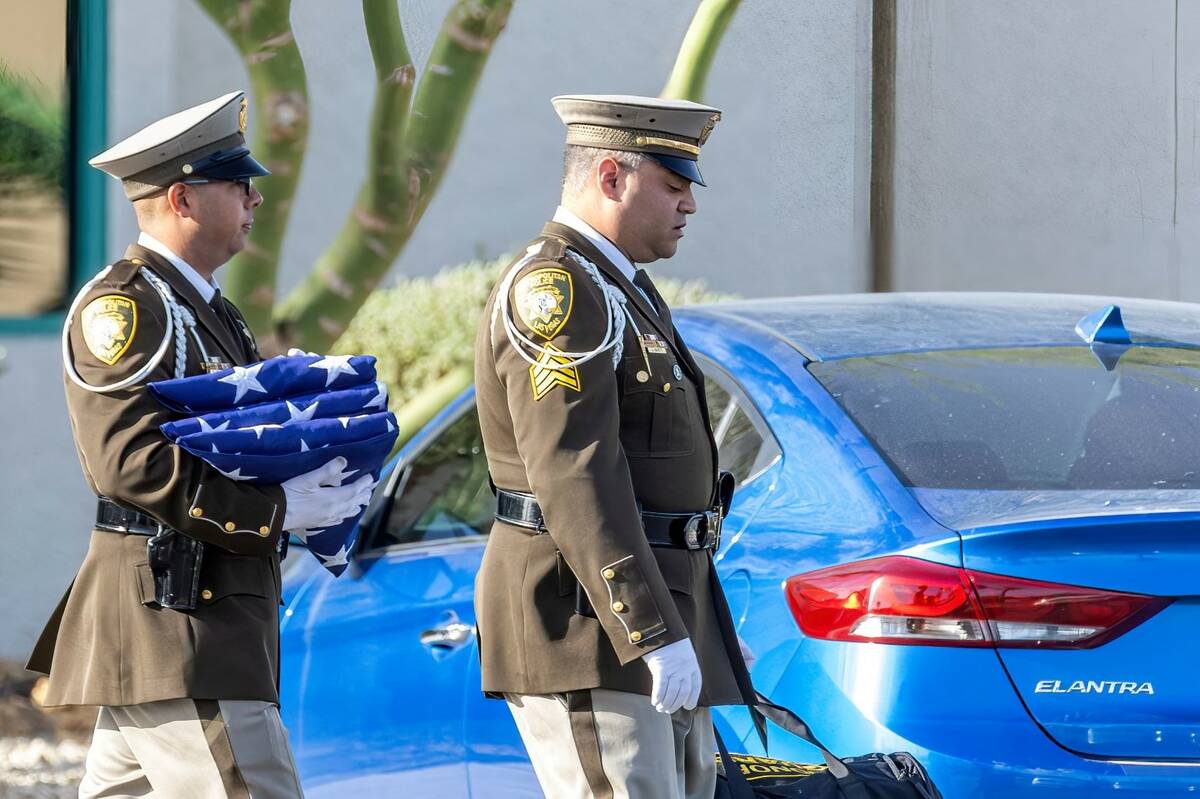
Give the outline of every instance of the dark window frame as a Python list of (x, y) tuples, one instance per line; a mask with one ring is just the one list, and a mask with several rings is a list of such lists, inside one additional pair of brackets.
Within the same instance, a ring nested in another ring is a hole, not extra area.
[(45, 335), (60, 332), (65, 314), (71, 300), (84, 283), (103, 266), (106, 248), (105, 174), (88, 166), (87, 159), (104, 149), (107, 132), (107, 24), (108, 0), (67, 0), (67, 59), (68, 128), (66, 184), (68, 223), (68, 285), (57, 310), (31, 317), (0, 317), (0, 335)]

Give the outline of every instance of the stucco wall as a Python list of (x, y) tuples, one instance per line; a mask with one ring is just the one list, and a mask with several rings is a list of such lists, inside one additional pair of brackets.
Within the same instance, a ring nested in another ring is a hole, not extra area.
[[(677, 258), (660, 266), (667, 275), (704, 277), (719, 288), (751, 295), (857, 291), (864, 282), (868, 69), (864, 58), (869, 41), (865, 0), (756, 0), (744, 4), (729, 30), (712, 71), (706, 99), (726, 112), (701, 159), (708, 184)], [(512, 249), (535, 234), (556, 205), (563, 132), (548, 100), (555, 94), (583, 92), (657, 93), (665, 80), (695, 5), (677, 0), (519, 0), (487, 65), (447, 176), (393, 274), (430, 274), (444, 266)], [(0, 656), (23, 656), (84, 556), (94, 504), (81, 476), (66, 417), (55, 336), (5, 337), (9, 369), (0, 375), (0, 434), (3, 444), (0, 513), (10, 553), (0, 586)], [(294, 286), (332, 238), (346, 216), (365, 170), (364, 151), (374, 78), (359, 3), (294, 0), (293, 25), (309, 77), (312, 118), (308, 153), (284, 249), (281, 289)], [(167, 113), (250, 84), (232, 46), (196, 4), (182, 0), (110, 0), (109, 139), (114, 142)], [(409, 45), (418, 64), (424, 64), (449, 0), (402, 1), (401, 8)], [(115, 180), (109, 188), (108, 256), (116, 259), (136, 234), (131, 212)]]
[[(895, 286), (904, 290), (1026, 290), (1200, 299), (1200, 163), (1196, 141), (1200, 140), (1200, 5), (1161, 0), (1065, 0), (899, 0), (895, 145)], [(719, 288), (752, 296), (865, 290), (870, 77), (870, 0), (749, 0), (742, 5), (719, 52), (705, 99), (726, 111), (701, 160), (711, 188), (699, 191), (700, 209), (676, 258), (655, 268), (674, 276), (700, 275)], [(511, 249), (534, 234), (555, 206), (562, 132), (547, 100), (564, 92), (658, 92), (695, 5), (677, 0), (520, 0), (490, 59), (445, 181), (392, 274), (429, 274), (443, 266)], [(0, 657), (25, 652), (83, 555), (92, 506), (76, 461), (62, 398), (56, 339), (44, 336), (0, 339), (9, 350), (8, 369), (0, 375), (0, 438), (3, 448), (0, 512), (9, 552), (0, 586)], [(312, 121), (309, 150), (284, 251), (283, 290), (296, 284), (342, 223), (361, 180), (373, 75), (358, 3), (294, 0), (293, 25), (309, 72)], [(110, 140), (121, 138), (160, 115), (249, 84), (231, 46), (191, 1), (110, 0)], [(402, 1), (409, 46), (420, 64), (428, 52), (449, 0)], [(111, 188), (107, 251), (116, 258), (134, 234), (132, 217), (115, 182)]]

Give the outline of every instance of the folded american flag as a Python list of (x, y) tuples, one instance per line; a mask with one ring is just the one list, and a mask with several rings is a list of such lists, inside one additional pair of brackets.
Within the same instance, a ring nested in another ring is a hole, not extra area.
[[(161, 403), (174, 410), (194, 414), (159, 426), (168, 439), (232, 479), (261, 484), (277, 484), (320, 467), (338, 456), (347, 458), (343, 484), (370, 473), (376, 480), (398, 436), (395, 416), (387, 411), (387, 388), (377, 381), (374, 356), (280, 356), (263, 362), (197, 376), (154, 382), (148, 386)], [(359, 513), (331, 527), (292, 532), (305, 540), (310, 551), (336, 576), (344, 571), (355, 542)]]

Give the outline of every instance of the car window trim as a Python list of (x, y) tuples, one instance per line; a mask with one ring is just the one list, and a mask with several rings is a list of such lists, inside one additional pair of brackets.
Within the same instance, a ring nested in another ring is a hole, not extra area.
[[(411, 475), (411, 465), (432, 446), (443, 433), (470, 412), (477, 409), (474, 396), (455, 413), (449, 415), (427, 433), (426, 440), (410, 453), (401, 461), (397, 463), (387, 484), (384, 489), (387, 495), (386, 504), (378, 513), (370, 530), (365, 531), (355, 548), (353, 559), (365, 558), (376, 553), (382, 553), (399, 548), (406, 548), (418, 546), (430, 546), (430, 542), (415, 542), (377, 547), (372, 546), (381, 530), (385, 529), (390, 518), (397, 496), (402, 494)], [(453, 538), (445, 540), (452, 541), (460, 541), (466, 539)], [(487, 535), (475, 536), (486, 541)]]
[[(707, 380), (713, 373), (725, 379), (713, 378), (738, 404), (765, 442), (768, 436), (775, 451), (775, 455), (757, 471), (751, 473), (738, 487), (739, 489), (748, 486), (782, 460), (783, 450), (778, 438), (769, 424), (749, 395), (732, 374), (722, 367), (712, 358), (701, 352), (694, 351), (693, 356), (698, 362)], [(767, 435), (762, 435), (765, 430)], [(714, 429), (714, 441), (716, 432)]]
[(385, 547), (364, 551), (358, 560), (362, 562), (376, 560), (391, 554), (409, 554), (417, 550), (425, 549), (432, 553), (448, 548), (454, 548), (468, 546), (484, 546), (487, 542), (489, 535), (474, 535), (468, 536), (439, 539), (435, 541), (416, 541), (407, 543), (393, 544)]

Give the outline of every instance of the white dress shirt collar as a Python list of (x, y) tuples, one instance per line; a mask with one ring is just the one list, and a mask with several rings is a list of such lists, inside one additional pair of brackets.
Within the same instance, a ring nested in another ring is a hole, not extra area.
[(177, 255), (168, 247), (149, 234), (143, 231), (139, 236), (137, 243), (141, 246), (153, 251), (165, 258), (193, 285), (206, 303), (210, 303), (219, 287), (214, 279), (205, 280), (193, 267)]
[(633, 281), (636, 269), (628, 257), (614, 244), (571, 211), (560, 205), (556, 210), (552, 221), (569, 227), (582, 235), (613, 263), (629, 281)]

